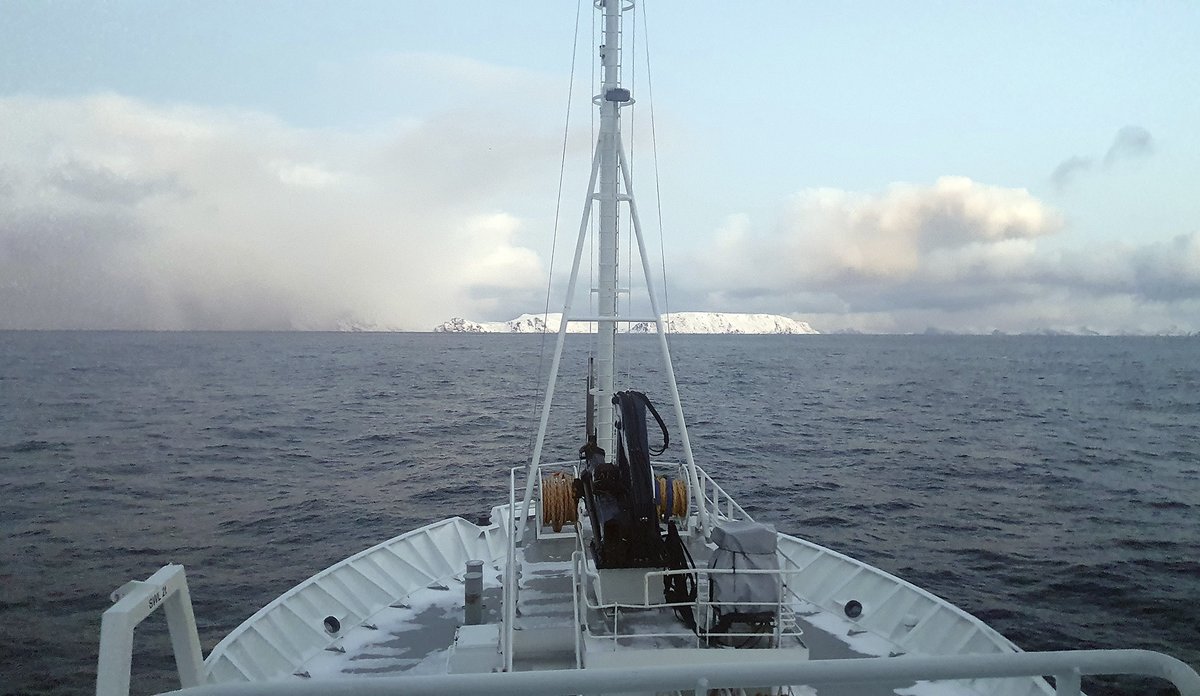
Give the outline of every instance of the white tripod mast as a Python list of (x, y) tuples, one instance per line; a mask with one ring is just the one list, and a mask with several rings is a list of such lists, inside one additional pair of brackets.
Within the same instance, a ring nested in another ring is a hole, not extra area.
[[(632, 0), (595, 0), (595, 7), (603, 13), (603, 36), (599, 51), (602, 67), (602, 91), (592, 99), (600, 110), (600, 131), (595, 148), (590, 179), (547, 388), (543, 404), (538, 434), (527, 470), (526, 490), (517, 533), (517, 540), (522, 539), (542, 452), (568, 325), (572, 322), (595, 322), (597, 326), (595, 358), (596, 382), (593, 388), (597, 445), (604, 450), (606, 460), (612, 462), (615, 455), (614, 410), (611, 396), (617, 391), (614, 359), (617, 323), (642, 322), (655, 324), (687, 467), (692, 506), (697, 511), (705, 536), (709, 530), (709, 521), (688, 435), (666, 337), (666, 328), (655, 296), (650, 269), (621, 135), (621, 108), (633, 104), (630, 91), (621, 86), (622, 13), (635, 7)], [(621, 317), (618, 312), (618, 216), (622, 201), (628, 204), (653, 317)], [(598, 303), (596, 316), (575, 316), (571, 314), (582, 255), (586, 242), (592, 204), (599, 201), (599, 220)]]

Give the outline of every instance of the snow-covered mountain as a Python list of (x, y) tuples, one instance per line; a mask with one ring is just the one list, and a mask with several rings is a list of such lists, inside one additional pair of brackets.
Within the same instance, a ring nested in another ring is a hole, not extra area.
[[(561, 319), (561, 313), (543, 314), (523, 314), (514, 319), (500, 322), (478, 322), (456, 317), (435, 327), (433, 332), (470, 333), (544, 333), (549, 325), (549, 332), (556, 332)], [(582, 333), (594, 330), (594, 326), (580, 323), (569, 325), (569, 332)]]
[[(664, 315), (670, 333), (687, 334), (815, 334), (819, 333), (807, 323), (778, 315), (700, 312), (681, 312)], [(562, 313), (524, 314), (512, 320), (501, 322), (477, 322), (459, 318), (454, 318), (434, 328), (435, 332), (492, 333), (528, 333), (557, 332)], [(628, 333), (656, 333), (657, 327), (653, 324), (643, 322), (628, 325)], [(573, 323), (568, 326), (568, 331), (574, 333), (587, 333), (595, 330), (594, 324)], [(620, 330), (625, 331), (625, 324), (619, 324)]]
[[(666, 315), (668, 332), (683, 334), (819, 334), (808, 323), (778, 315), (764, 314), (695, 312), (681, 312)], [(629, 333), (656, 333), (657, 327), (652, 324), (634, 324), (629, 327)]]

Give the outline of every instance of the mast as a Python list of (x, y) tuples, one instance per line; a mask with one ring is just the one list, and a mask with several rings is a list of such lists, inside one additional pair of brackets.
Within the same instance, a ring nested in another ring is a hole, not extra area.
[(612, 462), (615, 454), (614, 439), (614, 424), (612, 396), (615, 392), (615, 349), (617, 308), (618, 254), (618, 191), (621, 105), (630, 100), (629, 91), (621, 88), (621, 5), (626, 0), (600, 0), (604, 17), (603, 42), (599, 50), (602, 67), (602, 85), (600, 97), (600, 132), (597, 146), (599, 157), (599, 187), (597, 198), (600, 205), (598, 279), (598, 328), (596, 338), (596, 430), (598, 446), (605, 451), (606, 460)]
[[(652, 276), (631, 183), (629, 164), (624, 154), (620, 126), (620, 109), (633, 103), (630, 91), (621, 85), (622, 12), (634, 7), (633, 0), (594, 0), (595, 7), (603, 13), (603, 37), (599, 51), (602, 67), (602, 92), (592, 98), (600, 110), (600, 127), (568, 285), (534, 447), (526, 469), (525, 493), (518, 514), (513, 518), (515, 539), (519, 544), (524, 537), (545, 442), (551, 408), (569, 322), (596, 322), (597, 328), (595, 355), (595, 382), (589, 385), (594, 406), (596, 444), (604, 450), (606, 460), (612, 462), (616, 456), (613, 395), (616, 391), (615, 346), (617, 322), (639, 321), (656, 324), (658, 340), (679, 429), (692, 501), (704, 536), (709, 535), (710, 521), (691, 446), (666, 337), (667, 328), (654, 294)], [(628, 205), (632, 235), (628, 243), (637, 245), (652, 316), (644, 318), (618, 316), (619, 213), (621, 201)], [(571, 313), (594, 203), (599, 205), (598, 243), (599, 247), (597, 293), (597, 314), (583, 316)]]

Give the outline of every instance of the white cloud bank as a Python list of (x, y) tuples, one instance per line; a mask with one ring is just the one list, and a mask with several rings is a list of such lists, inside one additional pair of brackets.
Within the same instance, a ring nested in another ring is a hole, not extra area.
[[(115, 95), (74, 99), (0, 98), (0, 302), (0, 328), (331, 329), (350, 327), (427, 330), (450, 317), (506, 318), (544, 306), (545, 260), (531, 248), (519, 206), (549, 209), (547, 183), (556, 180), (560, 143), (519, 116), (448, 108), (430, 117), (361, 133), (297, 129), (262, 114), (152, 105)], [(782, 203), (774, 225), (755, 228), (746, 217), (729, 217), (691, 262), (673, 270), (671, 311), (772, 312), (810, 321), (818, 330), (919, 331), (928, 326), (965, 331), (1090, 327), (1103, 331), (1200, 330), (1200, 234), (1186, 230), (1174, 239), (1124, 247), (1045, 249), (1042, 241), (1067, 229), (1063, 216), (1025, 190), (986, 185), (963, 177), (944, 177), (929, 185), (897, 184), (876, 195), (828, 189), (804, 190)], [(1121, 152), (1147, 150), (1149, 140), (1135, 132), (1119, 141)]]
[(1030, 240), (1061, 228), (1061, 219), (1024, 191), (980, 185), (963, 177), (944, 177), (928, 188), (897, 184), (878, 197), (829, 189), (808, 191), (795, 195), (786, 207), (773, 234), (756, 237), (743, 219), (733, 219), (723, 231), (708, 261), (718, 275), (732, 270), (722, 260), (740, 257), (740, 272), (771, 288), (804, 287), (808, 288), (835, 287), (854, 284), (897, 283), (919, 276), (954, 280), (969, 268), (1018, 265), (1029, 257)]
[(1025, 190), (990, 186), (962, 177), (944, 177), (927, 186), (896, 184), (876, 196), (822, 188), (793, 195), (770, 229), (754, 229), (745, 217), (731, 217), (722, 227), (714, 244), (696, 259), (705, 286), (693, 285), (691, 291), (705, 294), (712, 310), (752, 305), (761, 310), (795, 314), (823, 329), (855, 329), (871, 331), (919, 331), (929, 326), (962, 331), (1017, 331), (1085, 326), (1108, 332), (1200, 329), (1200, 235), (1193, 233), (1136, 247), (1091, 248), (1075, 252), (1049, 252), (1039, 247), (1039, 240), (1064, 230), (1064, 217)]
[(517, 243), (520, 220), (496, 209), (494, 200), (544, 161), (554, 162), (554, 144), (523, 138), (517, 130), (497, 142), (469, 115), (447, 112), (434, 119), (363, 134), (298, 130), (263, 115), (176, 107), (157, 107), (115, 95), (76, 99), (0, 98), (0, 285), (0, 328), (283, 329), (330, 329), (352, 326), (425, 330), (454, 313), (484, 312), (501, 297), (537, 298), (544, 283), (539, 255)]

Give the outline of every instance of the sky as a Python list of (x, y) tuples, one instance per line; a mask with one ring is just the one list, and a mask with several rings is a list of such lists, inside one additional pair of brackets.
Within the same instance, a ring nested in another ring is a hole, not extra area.
[[(0, 329), (319, 330), (346, 328), (426, 330), (452, 317), (497, 321), (534, 311), (559, 311), (584, 197), (594, 129), (594, 26), (590, 3), (556, 2), (109, 2), (0, 0)], [(1200, 331), (1200, 4), (1189, 2), (796, 2), (688, 3), (645, 0), (626, 22), (625, 80), (637, 100), (623, 122), (655, 285), (667, 310), (777, 313), (810, 322), (817, 330), (866, 332), (1095, 330), (1106, 333)], [(636, 297), (644, 283), (623, 222), (621, 264)]]

